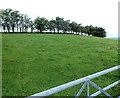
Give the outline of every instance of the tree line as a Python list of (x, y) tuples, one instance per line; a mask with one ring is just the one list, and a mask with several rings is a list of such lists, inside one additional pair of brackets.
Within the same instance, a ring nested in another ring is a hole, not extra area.
[(36, 32), (39, 33), (47, 32), (54, 33), (65, 33), (74, 34), (89, 35), (99, 37), (106, 37), (106, 32), (104, 28), (95, 26), (95, 27), (91, 25), (90, 26), (86, 25), (88, 26), (82, 26), (81, 23), (79, 24), (73, 21), (68, 20), (64, 20), (64, 18), (58, 17), (54, 18), (56, 19), (47, 20), (46, 18), (42, 17), (38, 17), (34, 20), (33, 20), (25, 14), (21, 14), (19, 11), (11, 9), (4, 9), (6, 10), (1, 9), (0, 12), (0, 24), (1, 32), (5, 33), (16, 32), (21, 32), (19, 33), (25, 32), (27, 33), (28, 31), (32, 33)]

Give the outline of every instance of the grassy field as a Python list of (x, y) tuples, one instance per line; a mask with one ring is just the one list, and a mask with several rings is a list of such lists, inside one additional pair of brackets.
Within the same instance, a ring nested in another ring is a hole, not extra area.
[[(94, 73), (100, 71), (110, 68), (114, 66), (118, 65), (118, 41), (116, 40), (111, 39), (99, 38), (87, 36), (74, 35), (60, 34), (3, 34), (2, 36), (3, 46), (2, 44), (3, 60), (3, 65), (2, 63), (3, 71), (2, 73), (3, 77), (2, 82), (3, 96), (28, 96), (51, 88), (83, 77)], [(114, 82), (118, 80), (118, 71), (115, 71), (100, 77), (92, 80), (96, 83), (96, 84), (103, 88)], [(81, 85), (77, 85), (79, 86), (76, 86), (66, 90), (53, 95), (54, 96), (75, 96), (81, 87)], [(108, 90), (107, 92), (114, 96), (118, 96), (119, 95), (120, 85), (116, 85), (116, 86)], [(94, 87), (90, 86), (90, 93), (92, 94), (93, 92), (97, 91)], [(81, 96), (85, 96), (85, 90), (84, 91)], [(103, 97), (104, 94), (99, 95)]]

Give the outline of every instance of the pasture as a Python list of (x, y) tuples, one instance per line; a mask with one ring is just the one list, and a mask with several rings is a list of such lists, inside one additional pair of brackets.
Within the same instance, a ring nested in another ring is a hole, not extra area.
[[(102, 38), (100, 38), (89, 36), (73, 35), (67, 34), (2, 34), (2, 92), (3, 96), (28, 96), (51, 88), (83, 77), (112, 67), (118, 65), (118, 42), (117, 40)], [(118, 71), (115, 71), (95, 79), (92, 80), (98, 85), (101, 87), (105, 87), (114, 82), (118, 80)], [(75, 96), (81, 87), (81, 85), (79, 85), (61, 92), (54, 95), (52, 96)], [(120, 86), (118, 85), (107, 91), (107, 92), (114, 96), (118, 96), (119, 94)], [(94, 87), (90, 86), (90, 92), (91, 94), (96, 91), (97, 91)], [(82, 96), (86, 95), (83, 91)], [(99, 95), (104, 97), (104, 94)]]

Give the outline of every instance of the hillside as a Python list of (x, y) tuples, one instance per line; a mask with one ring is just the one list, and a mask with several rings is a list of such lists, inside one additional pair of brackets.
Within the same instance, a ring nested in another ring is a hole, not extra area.
[[(75, 80), (102, 70), (118, 65), (118, 42), (117, 40), (101, 38), (86, 36), (75, 35), (65, 34), (3, 34), (2, 37), (3, 44), (2, 48), (3, 58), (3, 74), (2, 72), (3, 78), (2, 82), (3, 90), (3, 96), (28, 96), (53, 87)], [(92, 80), (95, 82), (95, 83), (102, 87), (105, 87), (110, 84), (118, 80), (118, 72), (116, 71)], [(81, 85), (77, 86), (61, 92), (57, 94), (54, 95), (58, 96), (62, 95), (65, 96), (74, 96), (79, 90)], [(108, 91), (111, 95), (118, 96), (118, 86), (116, 86), (109, 90)], [(91, 87), (91, 92), (90, 90), (91, 95), (94, 91), (98, 91), (97, 90)], [(82, 93), (82, 97), (86, 94)]]

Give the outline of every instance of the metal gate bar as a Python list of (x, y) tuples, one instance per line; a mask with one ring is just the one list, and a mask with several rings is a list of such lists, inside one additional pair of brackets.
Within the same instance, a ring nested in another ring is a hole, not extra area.
[[(105, 91), (111, 88), (120, 83), (120, 79), (119, 81), (117, 81), (104, 88), (102, 89)], [(102, 93), (99, 91), (89, 96), (96, 96)]]
[(87, 85), (89, 81), (86, 81), (79, 91), (76, 96), (80, 96), (80, 95), (84, 89)]
[(95, 87), (102, 93), (103, 93), (107, 96), (110, 97), (111, 95), (106, 92), (100, 87), (93, 82), (91, 80), (90, 83), (91, 84)]
[[(111, 84), (108, 86), (102, 89), (103, 88), (101, 88), (93, 82), (89, 80), (87, 81), (85, 81), (85, 82), (77, 94), (75, 98), (79, 98), (77, 97), (80, 96), (85, 87), (87, 86), (87, 96), (92, 97), (94, 97), (102, 93), (103, 93), (108, 96), (110, 97), (111, 95), (106, 92), (105, 91), (113, 87), (119, 83), (120, 83), (120, 80), (115, 82), (112, 84)], [(96, 88), (99, 90), (99, 91), (89, 96), (89, 90), (90, 92), (89, 88), (89, 84), (91, 84)]]
[(120, 65), (113, 67), (105, 70), (103, 71), (98, 72), (94, 74), (87, 76), (83, 78), (77, 79), (79, 80), (72, 81), (67, 83), (53, 88), (39, 93), (32, 95), (30, 96), (45, 96), (43, 97), (48, 96), (50, 96), (51, 95), (59, 92), (69, 88), (82, 83), (88, 80), (90, 80), (98, 77), (106, 74), (113, 71), (120, 69)]

